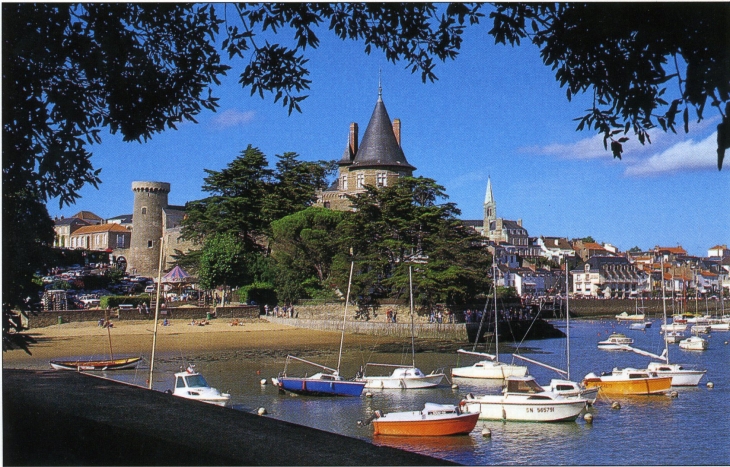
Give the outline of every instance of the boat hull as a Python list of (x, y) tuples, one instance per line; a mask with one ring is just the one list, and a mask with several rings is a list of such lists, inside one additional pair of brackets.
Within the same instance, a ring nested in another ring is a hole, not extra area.
[(703, 351), (707, 349), (708, 345), (707, 341), (703, 339), (693, 340), (686, 339), (679, 342), (679, 348), (684, 350)]
[(481, 379), (504, 379), (510, 376), (525, 376), (528, 370), (526, 366), (521, 366), (504, 364), (486, 361), (471, 366), (452, 368), (452, 376), (455, 377)]
[(336, 381), (314, 380), (305, 378), (285, 377), (280, 377), (275, 381), (280, 389), (302, 395), (321, 396), (330, 396), (359, 397), (366, 383), (358, 381)]
[(435, 374), (433, 375), (427, 375), (423, 377), (401, 378), (396, 378), (389, 376), (367, 376), (363, 378), (364, 387), (368, 389), (421, 389), (432, 388), (438, 386), (444, 378), (445, 374)]
[(136, 368), (141, 360), (141, 357), (135, 357), (131, 358), (118, 359), (110, 360), (88, 361), (50, 361), (50, 364), (53, 369), (60, 370), (85, 371), (107, 371), (129, 369)]
[(425, 419), (421, 419), (422, 415), (420, 412), (412, 412), (414, 418), (402, 420), (388, 420), (389, 414), (373, 421), (374, 431), (374, 435), (411, 436), (450, 436), (470, 433), (474, 428), (478, 420), (478, 414), (461, 414), (452, 416), (447, 418)]
[(586, 401), (581, 399), (562, 398), (557, 400), (511, 400), (508, 395), (488, 395), (470, 400), (463, 401), (463, 410), (468, 413), (477, 413), (479, 419), (488, 420), (522, 421), (527, 422), (553, 422), (574, 421), (586, 407)]
[(639, 395), (662, 394), (668, 392), (672, 384), (672, 377), (644, 378), (631, 379), (611, 381), (612, 380), (604, 380), (599, 377), (594, 378), (586, 378), (583, 382), (586, 388), (598, 387), (602, 393), (616, 395)]

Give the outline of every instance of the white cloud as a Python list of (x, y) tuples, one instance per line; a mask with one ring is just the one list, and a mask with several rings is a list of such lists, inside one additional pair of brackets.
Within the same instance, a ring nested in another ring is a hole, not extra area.
[(214, 117), (211, 122), (219, 129), (226, 129), (231, 127), (242, 126), (247, 124), (253, 121), (255, 114), (253, 111), (242, 112), (234, 109), (227, 109)]
[(680, 142), (663, 151), (640, 160), (636, 160), (623, 172), (628, 176), (648, 176), (652, 175), (674, 173), (682, 171), (716, 169), (717, 159), (717, 132), (698, 142), (691, 139)]

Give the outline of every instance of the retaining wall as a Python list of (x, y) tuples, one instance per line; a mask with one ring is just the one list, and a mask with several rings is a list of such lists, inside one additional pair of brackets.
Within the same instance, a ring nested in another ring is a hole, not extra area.
[[(258, 306), (241, 305), (243, 306), (207, 307), (172, 307), (160, 311), (160, 318), (177, 319), (201, 319), (206, 318), (208, 313), (214, 314), (218, 318), (259, 319), (259, 310)], [(74, 310), (72, 311), (56, 311), (31, 313), (25, 321), (25, 326), (30, 329), (58, 325), (60, 316), (62, 323), (90, 321), (97, 321), (105, 317), (105, 310)], [(119, 320), (136, 320), (145, 319), (154, 320), (154, 310), (150, 310), (150, 314), (140, 314), (136, 308), (131, 310), (112, 310), (110, 319)]]
[[(411, 338), (411, 322), (388, 323), (384, 321), (353, 321), (347, 320), (345, 331), (349, 333), (405, 338)], [(468, 340), (465, 324), (461, 323), (453, 324), (434, 324), (417, 322), (413, 326), (415, 338), (459, 340), (464, 341)], [(321, 331), (332, 331), (341, 332), (343, 323), (342, 319), (315, 319), (303, 318), (280, 318), (269, 316), (264, 318), (273, 323), (293, 326), (295, 327), (313, 329)]]

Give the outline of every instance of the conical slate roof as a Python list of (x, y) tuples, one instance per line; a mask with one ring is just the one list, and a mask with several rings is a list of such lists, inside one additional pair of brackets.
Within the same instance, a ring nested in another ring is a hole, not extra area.
[(414, 170), (417, 169), (408, 163), (402, 150), (396, 139), (390, 118), (380, 95), (352, 165), (351, 169), (374, 167), (395, 167)]

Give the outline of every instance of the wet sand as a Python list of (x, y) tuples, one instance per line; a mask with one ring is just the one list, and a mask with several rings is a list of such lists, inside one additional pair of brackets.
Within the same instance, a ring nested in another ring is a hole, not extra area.
[[(233, 327), (230, 319), (214, 319), (206, 326), (193, 326), (184, 320), (170, 320), (171, 326), (158, 325), (157, 352), (195, 353), (199, 354), (232, 351), (247, 351), (285, 354), (294, 351), (304, 354), (326, 350), (330, 351), (339, 346), (341, 334), (337, 332), (319, 331), (269, 323), (265, 320), (251, 320)], [(34, 340), (29, 346), (30, 355), (20, 348), (3, 352), (3, 368), (48, 369), (48, 359), (90, 356), (109, 356), (109, 339), (107, 329), (99, 327), (96, 322), (76, 322), (29, 330), (24, 332)], [(113, 321), (113, 327), (109, 330), (114, 356), (150, 355), (152, 346), (154, 321), (150, 320), (138, 321), (124, 321)], [(345, 341), (346, 348), (393, 344), (387, 339), (375, 336), (348, 334)]]

